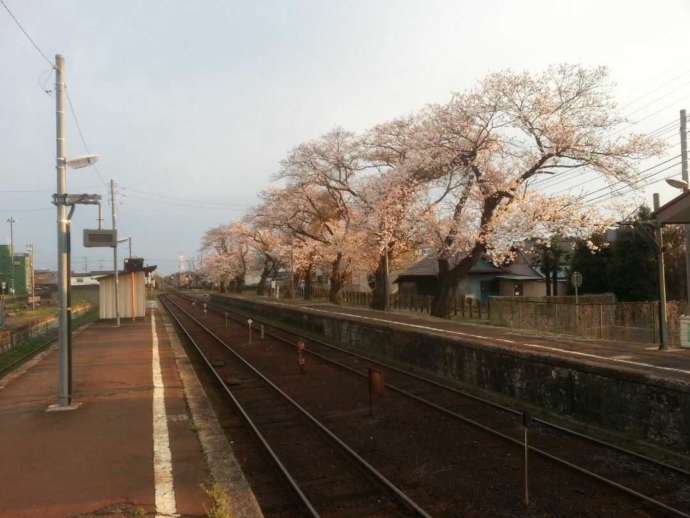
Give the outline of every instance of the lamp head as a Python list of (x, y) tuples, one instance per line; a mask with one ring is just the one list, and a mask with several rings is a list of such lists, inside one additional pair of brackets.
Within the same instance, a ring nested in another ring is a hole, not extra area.
[(670, 179), (666, 179), (666, 183), (671, 186), (677, 189), (684, 190), (682, 191), (687, 191), (689, 187), (688, 182), (684, 180), (669, 178)]
[(74, 169), (78, 169), (86, 167), (92, 165), (98, 161), (98, 155), (84, 155), (67, 160), (66, 163), (70, 168)]

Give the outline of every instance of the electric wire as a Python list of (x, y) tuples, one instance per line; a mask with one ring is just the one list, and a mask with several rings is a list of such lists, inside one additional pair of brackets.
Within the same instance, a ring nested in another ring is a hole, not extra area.
[[(64, 89), (66, 98), (67, 99), (71, 114), (73, 119), (82, 143), (84, 147), (87, 154), (91, 154), (91, 152), (81, 127), (75, 108), (71, 99), (67, 85), (66, 84)], [(97, 165), (98, 164), (93, 164), (92, 166), (96, 172), (99, 179), (103, 185), (103, 186), (107, 188), (107, 184), (103, 178)]]
[(9, 15), (13, 20), (17, 26), (26, 37), (35, 49), (40, 55), (51, 67), (51, 68), (55, 68), (55, 64), (51, 61), (31, 36), (18, 19), (8, 7), (4, 0), (0, 0), (0, 4), (2, 5)]

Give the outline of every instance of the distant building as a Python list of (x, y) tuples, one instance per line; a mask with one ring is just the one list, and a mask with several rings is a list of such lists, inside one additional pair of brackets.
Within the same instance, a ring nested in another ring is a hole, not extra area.
[(14, 295), (21, 296), (26, 296), (31, 294), (32, 284), (32, 259), (30, 253), (15, 254), (11, 260), (10, 255), (10, 245), (0, 245), (0, 290), (6, 294), (11, 294), (12, 283), (14, 286)]

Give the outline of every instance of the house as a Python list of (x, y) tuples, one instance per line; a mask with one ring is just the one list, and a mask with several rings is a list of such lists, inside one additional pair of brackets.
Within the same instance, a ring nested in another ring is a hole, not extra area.
[[(527, 296), (534, 297), (545, 296), (546, 292), (545, 278), (538, 270), (530, 265), (525, 255), (519, 252), (515, 260), (508, 266), (496, 266), (484, 258), (480, 259), (470, 270), (468, 275), (458, 283), (457, 295), (475, 298), (485, 304), (490, 296)], [(415, 295), (433, 295), (436, 291), (438, 279), (438, 261), (436, 256), (431, 255), (422, 259), (400, 273), (394, 282), (398, 284), (399, 292), (402, 296)], [(451, 267), (455, 266), (465, 255), (457, 254), (450, 259)]]

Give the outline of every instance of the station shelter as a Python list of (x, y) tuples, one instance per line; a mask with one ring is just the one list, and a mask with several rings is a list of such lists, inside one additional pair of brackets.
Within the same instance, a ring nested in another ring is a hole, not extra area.
[[(125, 270), (118, 272), (118, 305), (120, 318), (144, 318), (146, 311), (146, 292), (147, 280), (157, 266), (143, 266), (143, 259), (137, 258), (132, 258), (125, 261)], [(113, 272), (98, 278), (99, 290), (99, 319), (116, 319), (115, 304), (115, 276)]]

